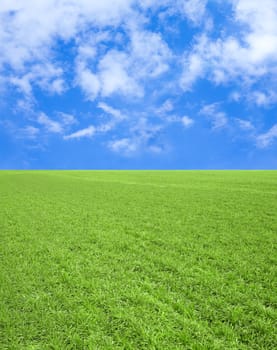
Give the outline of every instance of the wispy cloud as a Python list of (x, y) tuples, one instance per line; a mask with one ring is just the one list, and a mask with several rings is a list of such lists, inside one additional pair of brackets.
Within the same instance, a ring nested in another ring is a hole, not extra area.
[(91, 126), (88, 127), (77, 131), (68, 135), (64, 136), (65, 141), (66, 140), (75, 139), (87, 138), (91, 138), (96, 132), (96, 131), (95, 127), (91, 125)]
[(71, 126), (75, 124), (78, 124), (78, 121), (74, 115), (62, 112), (58, 112), (57, 114), (59, 118), (62, 122), (64, 126)]
[[(98, 103), (98, 107), (111, 117), (112, 115), (112, 119), (100, 124), (96, 126), (92, 125), (86, 128), (77, 131), (68, 135), (64, 136), (64, 140), (75, 139), (80, 139), (86, 137), (91, 137), (97, 134), (104, 134), (110, 131), (115, 128), (118, 123), (126, 119), (126, 116), (120, 111), (114, 108), (103, 102)], [(69, 125), (77, 123), (73, 116), (62, 113), (63, 121), (71, 124)]]
[(40, 132), (40, 129), (30, 125), (27, 125), (27, 126), (18, 130), (18, 136), (21, 138), (26, 139), (36, 139), (38, 136)]
[(182, 9), (187, 18), (195, 24), (199, 24), (200, 21), (205, 17), (206, 13), (206, 8), (207, 0), (188, 0), (184, 2), (182, 1), (180, 2), (181, 6), (181, 11)]
[(249, 101), (253, 103), (259, 107), (267, 107), (273, 105), (277, 102), (277, 93), (276, 93), (273, 91), (266, 92), (260, 91), (254, 91), (252, 92), (251, 92), (248, 98), (249, 98)]
[(236, 122), (237, 122), (240, 128), (241, 129), (247, 131), (254, 131), (255, 129), (254, 125), (248, 120), (240, 119), (241, 118), (236, 118)]
[(129, 138), (123, 138), (117, 140), (111, 141), (108, 143), (108, 147), (113, 151), (118, 153), (122, 153), (125, 155), (129, 155), (137, 151), (139, 146), (139, 144), (138, 140), (136, 140)]
[(174, 110), (174, 106), (171, 100), (169, 99), (168, 99), (160, 106), (162, 107), (157, 108), (155, 112), (156, 112), (156, 114), (160, 115), (164, 116), (162, 115), (167, 115), (168, 112), (172, 112)]
[(219, 105), (218, 103), (214, 103), (214, 104), (207, 105), (203, 107), (200, 111), (200, 114), (205, 116), (211, 121), (212, 127), (215, 131), (216, 130), (220, 129), (226, 126), (228, 122), (227, 114), (219, 109)]
[(38, 123), (45, 127), (46, 130), (51, 133), (55, 133), (59, 134), (63, 133), (64, 130), (62, 124), (49, 118), (45, 113), (40, 113), (37, 120)]
[(98, 108), (102, 109), (104, 112), (112, 116), (116, 119), (120, 121), (126, 119), (126, 116), (120, 111), (106, 104), (106, 103), (101, 102), (99, 103), (98, 104)]
[(119, 153), (124, 156), (130, 156), (135, 154), (142, 150), (152, 153), (158, 153), (164, 149), (164, 145), (159, 140), (162, 127), (160, 124), (150, 124), (146, 118), (142, 117), (137, 120), (136, 124), (131, 127), (130, 132), (130, 136), (116, 139), (108, 142), (108, 147), (113, 151)]
[(262, 148), (266, 148), (273, 144), (273, 143), (277, 138), (277, 124), (276, 124), (273, 126), (266, 132), (257, 136), (256, 141), (258, 147)]

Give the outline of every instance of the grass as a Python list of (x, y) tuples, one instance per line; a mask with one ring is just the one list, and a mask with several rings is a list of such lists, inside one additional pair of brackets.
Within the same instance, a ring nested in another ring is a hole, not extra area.
[(277, 349), (276, 327), (277, 313), (276, 283), (277, 179), (276, 171), (102, 171), (1, 171), (0, 176), (0, 257), (1, 261), (0, 280), (0, 350), (37, 349), (260, 349)]

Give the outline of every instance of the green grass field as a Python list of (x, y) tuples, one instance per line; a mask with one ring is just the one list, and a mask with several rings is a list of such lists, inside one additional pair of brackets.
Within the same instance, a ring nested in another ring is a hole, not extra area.
[(277, 254), (276, 247), (277, 223), (277, 171), (70, 171), (1, 171), (0, 176), (0, 231), (1, 241), (0, 304), (0, 349), (93, 349), (276, 349), (277, 292), (276, 273)]

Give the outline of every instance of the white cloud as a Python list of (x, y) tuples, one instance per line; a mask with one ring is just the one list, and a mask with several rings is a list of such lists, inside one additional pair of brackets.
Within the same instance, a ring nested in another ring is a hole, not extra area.
[(27, 139), (32, 139), (30, 140), (36, 139), (40, 132), (39, 128), (34, 127), (34, 126), (29, 125), (25, 127), (18, 130), (17, 132), (17, 136), (20, 138)]
[(100, 102), (97, 107), (101, 109), (108, 114), (113, 116), (113, 117), (119, 121), (122, 120), (126, 119), (126, 117), (121, 111), (114, 108), (106, 104), (107, 103)]
[(272, 87), (269, 86), (266, 90), (262, 91), (263, 90), (255, 90), (251, 88), (249, 89), (245, 92), (244, 93), (236, 91), (232, 92), (229, 97), (231, 101), (238, 102), (242, 102), (243, 99), (247, 101), (249, 104), (254, 105), (258, 107), (264, 107), (264, 108), (272, 106), (277, 102), (277, 93), (272, 90)]
[(64, 139), (67, 140), (73, 139), (88, 138), (92, 137), (96, 132), (96, 131), (95, 127), (91, 125), (91, 126), (88, 127), (77, 131), (71, 134), (64, 136)]
[(29, 110), (26, 111), (29, 121), (37, 123), (40, 127), (36, 127), (32, 125), (27, 125), (23, 127), (19, 127), (13, 122), (9, 123), (5, 123), (6, 128), (10, 130), (14, 134), (16, 138), (33, 140), (37, 140), (38, 136), (50, 134), (57, 134), (62, 135), (74, 125), (78, 123), (77, 119), (73, 115), (61, 112), (56, 112), (55, 115), (58, 120), (54, 120), (45, 114), (46, 113), (40, 112), (37, 117), (32, 110), (31, 115), (29, 115)]
[(230, 95), (230, 100), (233, 101), (238, 102), (240, 101), (242, 97), (240, 93), (237, 91), (233, 91)]
[(51, 63), (43, 63), (41, 64), (37, 64), (33, 66), (30, 73), (28, 73), (29, 78), (34, 84), (39, 86), (43, 90), (47, 91), (53, 94), (60, 94), (64, 92), (65, 88), (65, 82), (61, 77), (63, 74), (63, 69)]
[[(99, 95), (106, 97), (116, 94), (122, 94), (123, 96), (140, 97), (144, 97), (144, 88), (143, 83), (144, 79), (154, 79), (166, 72), (169, 68), (168, 62), (171, 58), (171, 52), (168, 47), (159, 34), (131, 28), (129, 32), (130, 36), (130, 45), (127, 45), (124, 51), (113, 49), (106, 52), (96, 60), (97, 65), (93, 73), (89, 67), (90, 66), (88, 54), (78, 57), (77, 66), (78, 77), (77, 82), (81, 87), (89, 99), (93, 100)], [(93, 54), (91, 54), (90, 59), (93, 58)]]
[(54, 40), (58, 37), (62, 39), (67, 40), (75, 36), (78, 31), (90, 24), (100, 27), (108, 25), (116, 25), (126, 18), (127, 14), (131, 11), (132, 0), (114, 0), (112, 3), (112, 11), (110, 0), (95, 1), (83, 0), (41, 0), (36, 2), (29, 0), (24, 1), (8, 0), (2, 0), (0, 4), (1, 24), (1, 30), (0, 34), (1, 42), (0, 46), (2, 54), (1, 58), (2, 62), (5, 61), (15, 68), (21, 68), (28, 61), (38, 58), (45, 57), (45, 54), (49, 54), (48, 50), (53, 44)]
[(32, 94), (32, 87), (31, 82), (28, 76), (26, 75), (22, 77), (20, 77), (14, 76), (9, 79), (10, 84), (14, 85), (14, 86), (22, 92), (23, 92), (24, 95), (29, 96)]
[[(16, 90), (18, 99), (13, 105), (15, 113), (20, 108), (27, 110), (40, 109), (35, 98), (39, 89), (49, 97), (63, 94), (72, 87), (81, 89), (85, 98), (103, 111), (107, 122), (72, 132), (71, 127), (78, 122), (74, 115), (53, 112), (55, 119), (40, 112), (37, 121), (41, 129), (30, 126), (22, 129), (22, 135), (32, 138), (40, 132), (63, 134), (65, 139), (88, 137), (112, 130), (123, 121), (125, 135), (110, 143), (110, 148), (116, 151), (124, 148), (128, 154), (143, 148), (154, 151), (162, 148), (154, 141), (161, 128), (175, 122), (187, 128), (193, 125), (194, 120), (187, 116), (177, 115), (172, 101), (179, 103), (180, 99), (173, 97), (180, 86), (187, 93), (199, 79), (207, 79), (217, 85), (231, 86), (234, 92), (228, 99), (242, 104), (244, 100), (259, 107), (273, 106), (277, 100), (274, 85), (277, 79), (277, 0), (228, 0), (223, 4), (230, 7), (224, 30), (211, 32), (210, 11), (207, 7), (208, 0), (100, 0), (43, 0), (35, 1), (1, 0), (0, 5), (0, 83)], [(209, 119), (213, 129), (221, 129), (228, 124), (227, 115), (218, 104), (211, 104), (203, 107), (200, 113)], [(172, 39), (166, 24), (173, 22), (174, 15), (182, 37)], [(128, 99), (123, 112), (103, 102), (98, 103), (100, 98), (106, 101), (109, 96), (118, 98), (116, 105), (122, 104)], [(274, 136), (274, 127), (266, 133), (258, 136), (258, 144), (270, 144)], [(243, 130), (254, 130), (251, 121), (238, 119), (234, 122)], [(184, 18), (188, 20), (185, 25), (193, 25), (192, 31), (184, 34), (182, 30)], [(155, 118), (164, 126), (150, 125), (151, 117)], [(159, 109), (156, 102), (165, 99), (169, 97)], [(151, 15), (158, 23), (151, 26)], [(64, 52), (59, 51), (61, 41)], [(218, 7), (224, 2), (217, 1)], [(137, 113), (145, 108), (146, 112)]]
[[(88, 37), (88, 43), (80, 43), (76, 65), (77, 76), (76, 80), (77, 84), (81, 87), (88, 99), (93, 101), (99, 96), (108, 97), (114, 94), (120, 94), (127, 97), (134, 97), (139, 98), (144, 96), (144, 92), (145, 80), (156, 79), (169, 69), (169, 62), (172, 58), (172, 54), (166, 43), (163, 40), (160, 34), (144, 30), (138, 19), (134, 20), (130, 19), (123, 34), (113, 34), (105, 32), (97, 34), (96, 38), (92, 37)], [(103, 45), (109, 39), (124, 45), (123, 49), (108, 49)], [(122, 36), (124, 37), (122, 42)]]
[(114, 152), (118, 153), (122, 153), (126, 155), (128, 155), (137, 151), (139, 147), (139, 143), (138, 141), (130, 138), (122, 138), (122, 139), (111, 141), (108, 143), (108, 147)]
[(161, 107), (156, 110), (156, 113), (162, 115), (167, 114), (169, 112), (173, 111), (174, 107), (172, 101), (169, 99), (167, 99), (162, 105)]
[(125, 156), (130, 156), (142, 150), (147, 151), (153, 153), (159, 153), (163, 148), (159, 142), (159, 134), (162, 129), (162, 125), (154, 125), (150, 123), (145, 117), (140, 117), (130, 129), (130, 136), (121, 138), (108, 142), (108, 147), (113, 151), (121, 154)]
[(142, 89), (138, 83), (131, 75), (128, 71), (131, 67), (131, 62), (129, 57), (126, 53), (115, 50), (111, 50), (101, 59), (98, 66), (99, 72), (99, 78), (101, 82), (101, 90), (102, 96), (106, 97), (116, 93), (120, 93), (124, 95), (128, 95), (135, 96), (139, 97), (143, 95)]
[(201, 114), (207, 117), (208, 117), (212, 124), (212, 128), (215, 129), (213, 130), (220, 129), (226, 126), (228, 122), (228, 119), (225, 113), (219, 110), (219, 105), (218, 103), (214, 103), (214, 104), (207, 105), (203, 107), (200, 111), (200, 115)]
[[(79, 130), (71, 134), (64, 136), (64, 140), (73, 139), (79, 139), (85, 137), (91, 137), (97, 134), (106, 133), (110, 131), (115, 128), (118, 123), (126, 120), (126, 116), (116, 109), (110, 106), (103, 102), (98, 104), (98, 108), (102, 109), (106, 113), (112, 117), (112, 119), (108, 121), (97, 126), (90, 126), (84, 129)], [(64, 113), (59, 113), (61, 118), (62, 118), (65, 125), (71, 125), (76, 123), (76, 119), (72, 116)]]
[(255, 129), (255, 128), (252, 123), (248, 120), (240, 119), (241, 118), (236, 118), (236, 122), (237, 122), (240, 128), (241, 129), (247, 131), (254, 131)]
[(141, 135), (139, 136), (133, 136), (119, 139), (108, 142), (107, 147), (112, 151), (126, 157), (131, 156), (143, 150), (151, 153), (158, 154), (164, 151), (165, 147), (164, 146), (154, 142), (149, 142), (149, 138), (145, 138)]
[(145, 76), (154, 78), (166, 72), (169, 68), (168, 62), (170, 59), (172, 54), (167, 45), (163, 40), (160, 34), (154, 33), (148, 31), (135, 29), (131, 33), (131, 44), (132, 66), (134, 70), (134, 75), (140, 77), (145, 77)]
[(105, 133), (113, 129), (117, 126), (118, 123), (125, 121), (128, 119), (126, 115), (124, 115), (121, 111), (114, 108), (106, 104), (106, 103), (101, 102), (98, 104), (98, 108), (102, 109), (107, 115), (112, 116), (112, 119), (107, 122), (104, 123), (97, 126), (97, 131), (101, 133)]
[(14, 113), (18, 113), (19, 111), (22, 115), (22, 113), (33, 114), (33, 106), (34, 102), (32, 97), (30, 96), (26, 96), (25, 94), (24, 98), (19, 99), (16, 104), (14, 108)]
[(8, 83), (14, 86), (25, 95), (27, 99), (32, 97), (33, 90), (33, 86), (39, 86), (43, 90), (48, 92), (52, 94), (60, 94), (64, 92), (66, 87), (64, 86), (66, 85), (64, 81), (61, 77), (64, 71), (59, 67), (55, 67), (52, 63), (44, 62), (40, 62), (42, 63), (37, 63), (28, 69), (28, 71), (23, 74), (19, 73), (14, 74), (7, 79)]
[(275, 92), (271, 91), (267, 92), (259, 91), (254, 91), (250, 94), (249, 98), (250, 102), (254, 102), (257, 106), (262, 107), (266, 107), (271, 105), (277, 102), (277, 95)]
[(266, 148), (270, 146), (277, 138), (277, 124), (274, 125), (274, 126), (265, 133), (259, 135), (256, 139), (257, 146), (260, 148)]
[(165, 122), (168, 124), (176, 123), (180, 123), (186, 128), (190, 128), (195, 122), (193, 119), (186, 115), (182, 117), (178, 116), (174, 111), (174, 107), (173, 102), (169, 99), (163, 103), (161, 107), (155, 109), (154, 114), (154, 115), (159, 117)]
[(183, 71), (180, 82), (181, 88), (185, 91), (191, 90), (192, 86), (196, 80), (204, 76), (204, 68), (205, 64), (203, 59), (200, 55), (196, 53), (192, 53), (185, 59)]
[(183, 116), (181, 119), (181, 122), (184, 127), (187, 128), (191, 127), (194, 123), (194, 120), (187, 116)]
[(252, 96), (253, 96), (253, 98), (256, 104), (256, 105), (260, 106), (269, 104), (268, 103), (268, 96), (262, 92), (258, 91), (255, 91)]
[(77, 76), (76, 81), (84, 92), (88, 100), (94, 101), (97, 97), (99, 93), (100, 89), (100, 82), (96, 74), (93, 73), (82, 65), (79, 65), (77, 71)]
[[(7, 75), (7, 67), (10, 71), (8, 82), (17, 87), (23, 94), (31, 96), (34, 85), (52, 94), (62, 94), (68, 87), (68, 82), (65, 82), (64, 72), (68, 67), (61, 69), (56, 56), (56, 47), (58, 39), (67, 42), (73, 38), (79, 49), (79, 55), (89, 57), (93, 56), (95, 48), (85, 44), (85, 40), (80, 39), (87, 29), (96, 28), (101, 32), (106, 26), (117, 26), (124, 22), (131, 17), (134, 11), (132, 7), (134, 0), (114, 0), (111, 5), (110, 0), (95, 1), (85, 0), (47, 0), (31, 1), (1, 0), (0, 5), (0, 75)], [(82, 89), (86, 91), (87, 97), (92, 100), (97, 96), (100, 89), (100, 84), (97, 77), (88, 69), (82, 68), (79, 72), (77, 80)]]
[(45, 127), (48, 132), (53, 133), (63, 133), (63, 128), (62, 124), (49, 118), (45, 113), (40, 113), (38, 117), (37, 122)]
[(233, 26), (237, 26), (237, 33), (236, 29), (231, 33), (226, 32), (222, 36), (215, 39), (211, 38), (205, 33), (200, 36), (190, 52), (185, 56), (183, 72), (180, 83), (183, 90), (189, 90), (194, 83), (200, 78), (207, 77), (216, 84), (220, 84), (237, 80), (238, 85), (242, 82), (246, 83), (250, 85), (262, 77), (272, 74), (272, 69), (277, 63), (277, 2), (274, 0), (268, 0), (261, 2), (258, 0), (229, 0), (233, 8), (234, 13), (233, 20)]
[(180, 10), (183, 11), (186, 17), (195, 24), (197, 24), (203, 19), (204, 15), (205, 17), (207, 0), (188, 0), (184, 1), (180, 1)]
[(58, 112), (57, 114), (58, 116), (61, 120), (64, 126), (70, 126), (78, 123), (77, 119), (72, 115), (67, 113), (62, 112)]
[(49, 87), (49, 89), (52, 93), (60, 95), (65, 91), (65, 81), (62, 79), (54, 79), (51, 83)]

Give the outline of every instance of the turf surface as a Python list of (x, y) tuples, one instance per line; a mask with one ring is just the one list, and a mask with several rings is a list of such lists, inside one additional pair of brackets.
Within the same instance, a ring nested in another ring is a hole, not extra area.
[(0, 176), (0, 212), (1, 260), (0, 283), (0, 349), (176, 349), (276, 349), (276, 291), (277, 171), (160, 171), (91, 171), (1, 171)]

